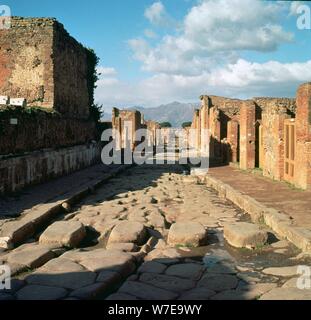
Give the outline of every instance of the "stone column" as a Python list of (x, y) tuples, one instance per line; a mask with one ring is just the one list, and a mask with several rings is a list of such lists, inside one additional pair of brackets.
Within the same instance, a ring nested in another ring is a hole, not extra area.
[(255, 168), (255, 134), (256, 108), (254, 102), (249, 100), (242, 103), (240, 114), (240, 168), (246, 170)]
[(295, 126), (296, 126), (296, 141), (295, 164), (295, 168), (294, 177), (295, 185), (301, 188), (306, 189), (311, 187), (311, 82), (299, 86), (297, 93), (297, 101), (296, 99), (297, 106)]

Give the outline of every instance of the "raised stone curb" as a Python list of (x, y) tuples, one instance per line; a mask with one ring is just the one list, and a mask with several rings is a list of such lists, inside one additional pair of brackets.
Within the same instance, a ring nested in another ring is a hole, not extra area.
[(72, 191), (61, 200), (55, 202), (50, 204), (43, 204), (24, 216), (18, 220), (10, 221), (2, 225), (0, 232), (0, 239), (5, 238), (5, 241), (0, 241), (0, 242), (6, 250), (8, 247), (7, 242), (14, 246), (19, 244), (32, 237), (39, 229), (64, 210), (64, 207), (71, 206), (76, 203), (112, 178), (127, 169), (130, 165), (124, 165), (112, 170), (112, 172), (105, 174), (105, 176), (92, 181), (81, 187), (77, 190)]
[(251, 197), (242, 193), (242, 192), (236, 190), (229, 185), (216, 178), (206, 174), (204, 177), (198, 177), (199, 181), (216, 190), (219, 194), (219, 196), (232, 202), (250, 215), (253, 222), (263, 222), (273, 230), (278, 236), (291, 242), (300, 249), (305, 252), (311, 252), (311, 230), (294, 226), (292, 220), (289, 216), (263, 204)]

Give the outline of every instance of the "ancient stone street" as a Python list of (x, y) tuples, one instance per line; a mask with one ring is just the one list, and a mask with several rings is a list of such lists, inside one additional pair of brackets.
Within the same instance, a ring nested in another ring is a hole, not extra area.
[[(310, 260), (291, 244), (284, 240), (279, 241), (267, 226), (252, 223), (249, 216), (231, 203), (219, 197), (215, 191), (200, 182), (196, 176), (185, 174), (185, 166), (170, 164), (172, 165), (146, 165), (129, 168), (115, 177), (71, 208), (70, 212), (64, 212), (20, 246), (0, 254), (0, 259), (11, 266), (14, 277), (11, 290), (7, 290), (1, 295), (0, 299), (92, 299), (125, 300), (147, 299), (182, 300), (243, 300), (266, 299), (311, 299), (311, 291), (297, 289), (297, 265), (311, 265)], [(240, 230), (232, 226), (243, 226)], [(228, 227), (225, 236), (222, 231)]]

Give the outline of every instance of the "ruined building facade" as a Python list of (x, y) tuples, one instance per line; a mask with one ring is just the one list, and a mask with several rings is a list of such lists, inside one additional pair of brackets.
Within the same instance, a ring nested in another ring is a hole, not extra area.
[(276, 180), (285, 180), (302, 189), (311, 188), (311, 82), (299, 86), (296, 99), (280, 98), (256, 98), (248, 100), (231, 99), (213, 96), (201, 96), (201, 109), (195, 111), (191, 129), (197, 129), (197, 135), (191, 146), (202, 151), (207, 149), (202, 143), (202, 135), (203, 129), (209, 129), (209, 157), (221, 163), (236, 163), (243, 170), (258, 168), (263, 171), (263, 175)]
[[(96, 125), (94, 120), (90, 118), (90, 107), (93, 102), (90, 89), (91, 83), (90, 51), (69, 35), (61, 23), (49, 18), (28, 18), (12, 17), (10, 29), (0, 29), (0, 97), (0, 156), (0, 193), (14, 191), (30, 184), (42, 182), (50, 178), (62, 175), (89, 165), (99, 160), (100, 151), (93, 145), (89, 143), (97, 137)], [(16, 106), (16, 98), (22, 99), (26, 102)]]

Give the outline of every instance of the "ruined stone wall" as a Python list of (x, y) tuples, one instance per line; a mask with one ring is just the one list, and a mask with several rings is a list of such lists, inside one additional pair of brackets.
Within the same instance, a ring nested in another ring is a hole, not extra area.
[(67, 115), (71, 117), (82, 118), (84, 119), (88, 117), (89, 113), (90, 99), (88, 89), (87, 76), (88, 78), (88, 64), (86, 50), (83, 46), (70, 36), (60, 23), (55, 23), (54, 26), (53, 49), (54, 81), (54, 108), (65, 116)]
[[(56, 148), (83, 144), (93, 139), (96, 135), (96, 127), (93, 121), (86, 120), (65, 118), (56, 113), (50, 113), (42, 111), (29, 109), (25, 110), (21, 109), (9, 109), (0, 107), (0, 155), (13, 154), (19, 154), (47, 148)], [(17, 119), (17, 124), (11, 124), (11, 119)]]
[(297, 93), (297, 108), (295, 125), (296, 127), (296, 143), (295, 162), (295, 166), (294, 181), (296, 186), (305, 189), (311, 189), (311, 82), (299, 86)]
[(113, 108), (112, 113), (112, 127), (118, 132), (120, 136), (120, 141), (119, 137), (115, 137), (118, 149), (122, 149), (126, 147), (126, 132), (130, 135), (127, 139), (131, 139), (131, 149), (133, 150), (139, 141), (136, 135), (136, 131), (142, 127), (142, 121), (141, 112), (134, 110), (120, 110), (117, 108)]
[(26, 98), (29, 106), (52, 108), (67, 116), (79, 118), (87, 118), (89, 114), (89, 108), (90, 102), (87, 84), (87, 75), (88, 65), (86, 49), (68, 34), (61, 24), (54, 19), (44, 18), (18, 18), (16, 17), (12, 19), (12, 24), (10, 29), (0, 29), (0, 95), (5, 95), (18, 98)]
[(263, 166), (263, 175), (276, 180), (282, 180), (284, 176), (284, 120), (295, 116), (296, 108), (296, 104), (295, 99), (279, 98), (254, 98), (255, 103), (261, 110), (261, 115), (262, 137), (264, 165)]
[(26, 186), (41, 183), (51, 179), (71, 173), (74, 171), (82, 169), (100, 161), (100, 149), (97, 144), (91, 144), (89, 145), (83, 145), (56, 150), (45, 150), (40, 152), (36, 152), (23, 156), (4, 159), (0, 159), (0, 194), (18, 191)]
[(54, 76), (53, 78), (54, 65), (52, 59), (53, 48), (54, 28), (55, 21), (51, 19), (26, 19), (12, 18), (11, 29), (0, 29), (0, 94), (13, 97), (26, 98), (29, 105), (52, 108), (54, 104)]

